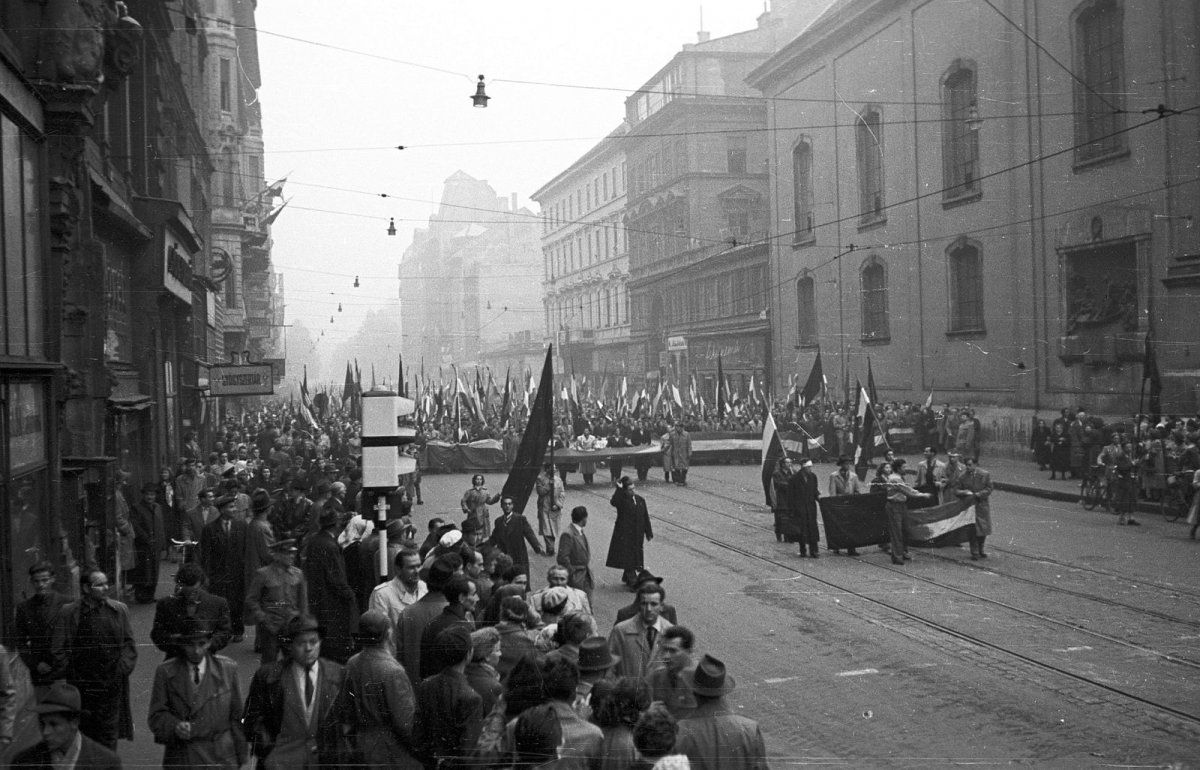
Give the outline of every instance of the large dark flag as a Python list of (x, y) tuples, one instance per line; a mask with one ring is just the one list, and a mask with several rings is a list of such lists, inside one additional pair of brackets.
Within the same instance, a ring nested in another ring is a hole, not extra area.
[(772, 414), (768, 412), (765, 423), (762, 441), (762, 461), (761, 472), (764, 495), (767, 506), (772, 506), (774, 495), (772, 480), (773, 475), (779, 460), (784, 456), (785, 451)]
[(552, 343), (548, 348), (536, 396), (530, 410), (529, 418), (513, 465), (503, 487), (502, 497), (512, 497), (515, 512), (522, 513), (531, 494), (545, 458), (547, 447), (553, 436), (553, 348)]
[(815, 402), (819, 397), (823, 389), (824, 377), (820, 350), (818, 349), (815, 360), (807, 380), (800, 395), (800, 405), (807, 406)]
[(827, 547), (831, 549), (856, 548), (882, 544), (888, 541), (888, 525), (886, 511), (886, 493), (879, 492), (870, 494), (829, 496), (820, 498), (819, 505), (826, 535)]
[(873, 374), (870, 358), (868, 355), (867, 360), (868, 365), (867, 380), (867, 392), (870, 398), (871, 403), (875, 404), (879, 402), (879, 399)]

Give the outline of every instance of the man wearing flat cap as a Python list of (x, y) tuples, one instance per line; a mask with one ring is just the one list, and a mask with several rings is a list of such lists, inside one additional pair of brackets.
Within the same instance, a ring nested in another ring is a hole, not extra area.
[(337, 765), (343, 760), (344, 738), (349, 730), (348, 704), (340, 697), (345, 679), (345, 670), (341, 665), (321, 656), (322, 644), (321, 627), (312, 615), (300, 615), (290, 621), (284, 632), (288, 655), (275, 663), (259, 668), (252, 679), (242, 727), (263, 770), (296, 770)]
[(352, 712), (352, 723), (356, 726), (355, 741), (364, 763), (361, 767), (376, 768), (397, 768), (401, 770), (420, 770), (424, 765), (414, 756), (413, 727), (416, 705), (414, 691), (408, 674), (392, 654), (389, 641), (393, 625), (384, 611), (372, 609), (360, 615), (357, 636), (363, 650), (351, 657), (347, 664), (343, 696)]
[(308, 485), (303, 477), (297, 477), (291, 481), (288, 488), (287, 499), (274, 509), (269, 517), (275, 536), (280, 539), (300, 538), (307, 534), (307, 529), (313, 502), (306, 497)]
[(181, 566), (175, 576), (174, 595), (158, 600), (151, 633), (152, 642), (170, 658), (182, 655), (183, 651), (173, 640), (183, 629), (186, 622), (202, 622), (212, 633), (209, 650), (215, 654), (227, 645), (232, 635), (230, 611), (226, 600), (205, 590), (206, 576), (198, 564), (188, 563)]
[(266, 490), (256, 489), (251, 496), (250, 508), (251, 518), (247, 525), (247, 538), (244, 581), (248, 585), (257, 570), (271, 563), (271, 545), (276, 539), (269, 518), (273, 505), (269, 494)]
[(243, 704), (236, 662), (211, 651), (212, 632), (204, 622), (188, 619), (172, 641), (183, 653), (162, 664), (156, 670), (149, 712), (149, 725), (156, 743), (165, 745), (162, 768), (218, 768), (236, 770), (248, 759), (248, 750), (241, 723)]
[(24, 768), (40, 770), (63, 767), (86, 768), (90, 770), (120, 770), (122, 764), (117, 754), (80, 732), (81, 698), (79, 689), (62, 681), (53, 684), (35, 708), (42, 740), (33, 746), (18, 753), (11, 763), (11, 768)]
[(256, 571), (247, 590), (245, 605), (246, 615), (256, 623), (256, 633), (262, 665), (273, 663), (278, 658), (280, 634), (292, 618), (308, 612), (308, 598), (307, 583), (303, 572), (295, 566), (297, 550), (294, 540), (277, 541), (271, 547), (272, 562)]
[(483, 727), (482, 697), (468, 684), (464, 670), (472, 655), (471, 630), (464, 624), (457, 624), (443, 630), (434, 641), (443, 655), (444, 668), (416, 686), (417, 709), (414, 724), (414, 743), (427, 768), (468, 767), (467, 759), (477, 742)]
[(341, 664), (346, 662), (354, 650), (353, 634), (359, 612), (356, 605), (357, 597), (349, 582), (342, 552), (337, 543), (337, 537), (342, 527), (342, 515), (336, 507), (329, 506), (322, 509), (318, 522), (320, 529), (306, 544), (302, 570), (307, 581), (309, 610), (317, 619), (324, 631), (323, 643), (325, 656)]
[(687, 755), (692, 770), (766, 770), (767, 766), (764, 738), (757, 722), (732, 712), (724, 697), (735, 688), (734, 678), (727, 673), (723, 662), (706, 654), (692, 670), (683, 671), (682, 676), (691, 688), (697, 704), (694, 712), (679, 721), (675, 752)]
[(201, 565), (209, 581), (209, 591), (227, 600), (230, 609), (233, 637), (231, 641), (235, 643), (242, 641), (244, 632), (243, 609), (245, 591), (244, 570), (247, 536), (247, 523), (236, 516), (237, 502), (233, 495), (224, 495), (215, 502), (220, 516), (204, 528), (201, 538)]

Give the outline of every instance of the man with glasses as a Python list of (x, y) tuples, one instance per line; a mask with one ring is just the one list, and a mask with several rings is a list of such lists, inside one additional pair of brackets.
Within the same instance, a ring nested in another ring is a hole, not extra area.
[(109, 580), (103, 571), (92, 568), (82, 570), (80, 581), (82, 599), (64, 606), (58, 617), (52, 642), (52, 653), (56, 664), (51, 679), (63, 679), (79, 690), (83, 705), (80, 722), (82, 732), (103, 746), (115, 751), (119, 737), (132, 741), (133, 735), (129, 696), (129, 677), (136, 665), (137, 652), (126, 604), (108, 598)]

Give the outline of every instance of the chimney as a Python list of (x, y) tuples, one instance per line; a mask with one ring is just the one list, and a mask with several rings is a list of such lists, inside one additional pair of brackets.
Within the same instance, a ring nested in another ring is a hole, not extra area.
[(518, 209), (518, 194), (514, 191), (511, 195), (511, 211), (516, 212)]
[(701, 30), (697, 32), (698, 43), (704, 43), (709, 42), (711, 36), (710, 32)]

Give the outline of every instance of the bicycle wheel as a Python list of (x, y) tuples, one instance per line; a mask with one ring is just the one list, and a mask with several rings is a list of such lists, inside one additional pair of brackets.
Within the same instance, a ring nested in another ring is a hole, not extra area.
[(1164, 493), (1162, 497), (1161, 508), (1164, 519), (1169, 522), (1173, 522), (1177, 520), (1186, 512), (1187, 506), (1187, 502), (1180, 490), (1174, 486), (1170, 486)]
[(1094, 510), (1100, 503), (1102, 499), (1103, 493), (1099, 483), (1096, 479), (1091, 479), (1085, 485), (1081, 499), (1082, 505), (1088, 510)]

